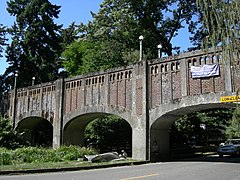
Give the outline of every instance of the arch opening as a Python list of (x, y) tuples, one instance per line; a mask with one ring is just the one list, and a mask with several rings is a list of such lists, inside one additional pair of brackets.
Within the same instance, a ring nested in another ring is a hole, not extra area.
[(22, 134), (22, 136), (23, 140), (27, 142), (30, 146), (37, 146), (48, 147), (52, 147), (53, 135), (53, 128), (52, 124), (48, 121), (42, 118), (38, 117), (29, 117), (24, 119), (19, 122), (16, 128), (16, 130)]
[(76, 145), (88, 147), (91, 147), (98, 150), (99, 153), (111, 152), (114, 151), (120, 153), (123, 149), (130, 157), (132, 153), (132, 129), (129, 123), (125, 120), (117, 116), (112, 115), (104, 113), (87, 113), (89, 114), (84, 114), (76, 117), (68, 122), (64, 127), (63, 134), (63, 145)]
[[(217, 137), (222, 133), (224, 129), (219, 120), (219, 124), (213, 124), (213, 122), (208, 122), (211, 118), (215, 118), (217, 117), (210, 117), (217, 111), (221, 111), (222, 113), (226, 111), (230, 111), (231, 108), (235, 108), (233, 103), (226, 107), (222, 107), (222, 104), (215, 104), (214, 108), (209, 108), (210, 106), (206, 104), (205, 106), (194, 106), (182, 108), (181, 110), (175, 110), (167, 113), (163, 115), (154, 121), (150, 128), (150, 161), (167, 161), (171, 159), (176, 159), (181, 148), (186, 149), (187, 147), (192, 148), (203, 146), (213, 145), (213, 144), (217, 145), (221, 141), (223, 137)], [(186, 136), (184, 129), (176, 132), (176, 126), (179, 125), (179, 121), (182, 121), (182, 118), (188, 116), (189, 118), (184, 121), (185, 125), (187, 126), (185, 130), (189, 130), (189, 132), (188, 136), (183, 139), (180, 138)], [(225, 116), (219, 117), (221, 118), (225, 117), (226, 120), (225, 123), (229, 123), (232, 115), (225, 113)], [(201, 121), (195, 117), (200, 118), (206, 118)], [(198, 116), (203, 116), (203, 112), (204, 113), (208, 114), (203, 117)], [(199, 134), (196, 134), (196, 130), (198, 130)], [(216, 119), (214, 123), (218, 122)], [(193, 129), (187, 129), (191, 127)], [(209, 136), (212, 134), (215, 136)], [(192, 155), (188, 153), (187, 155)], [(192, 125), (190, 121), (193, 123)], [(188, 119), (192, 118), (191, 120)]]

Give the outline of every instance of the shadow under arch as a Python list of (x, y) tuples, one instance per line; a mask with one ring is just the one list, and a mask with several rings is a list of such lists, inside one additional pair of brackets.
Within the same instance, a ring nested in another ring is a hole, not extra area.
[(33, 117), (28, 117), (23, 119), (19, 121), (16, 127), (16, 130), (21, 133), (22, 133), (23, 139), (24, 140), (30, 144), (32, 146), (52, 147), (53, 135), (53, 125), (47, 120), (40, 117), (32, 116)]
[(184, 107), (179, 107), (179, 109), (174, 109), (170, 110), (159, 116), (159, 117), (151, 121), (153, 122), (150, 127), (150, 160), (153, 161), (169, 161), (170, 159), (170, 152), (169, 133), (172, 123), (177, 120), (184, 115), (194, 112), (204, 110), (208, 110), (220, 108), (232, 108), (236, 107), (236, 103), (229, 103), (224, 105), (221, 103), (216, 103), (214, 104), (207, 104), (191, 105)]
[[(84, 137), (85, 130), (88, 124), (97, 118), (101, 118), (105, 116), (109, 116), (114, 114), (112, 114), (99, 112), (96, 112), (92, 113), (88, 113), (80, 115), (79, 115), (68, 121), (67, 122), (63, 127), (63, 145), (74, 145), (85, 146)], [(128, 126), (128, 128), (132, 130), (132, 128), (128, 121), (124, 119), (121, 117), (117, 116), (118, 117), (125, 121)], [(115, 116), (117, 115), (113, 115)], [(132, 132), (130, 133), (132, 134)], [(131, 138), (132, 140), (132, 137)]]

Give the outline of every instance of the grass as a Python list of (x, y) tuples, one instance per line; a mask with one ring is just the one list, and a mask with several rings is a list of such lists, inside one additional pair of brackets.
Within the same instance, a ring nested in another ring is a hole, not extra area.
[(125, 162), (136, 162), (131, 159), (127, 159), (129, 160), (111, 162), (93, 163), (86, 161), (75, 161), (61, 162), (57, 162), (33, 163), (26, 163), (10, 165), (4, 165), (0, 166), (0, 171), (4, 171), (25, 170), (45, 169), (70, 168), (79, 167), (94, 166), (107, 165), (124, 163)]
[(98, 154), (95, 150), (88, 148), (81, 147), (75, 146), (64, 146), (58, 149), (48, 149), (40, 147), (28, 147), (20, 148), (13, 150), (9, 150), (5, 148), (0, 148), (0, 171), (28, 170), (43, 169), (65, 168), (69, 168), (89, 166), (107, 165), (120, 163), (127, 162), (133, 162), (132, 158), (127, 160), (121, 161), (110, 162), (96, 163), (92, 163), (87, 161), (83, 161), (82, 159), (84, 155), (89, 155)]

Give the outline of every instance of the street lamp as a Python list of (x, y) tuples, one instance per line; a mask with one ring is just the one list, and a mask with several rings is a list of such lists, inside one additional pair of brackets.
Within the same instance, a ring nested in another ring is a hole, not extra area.
[(17, 82), (18, 72), (16, 71), (14, 75), (14, 97), (13, 112), (13, 130), (15, 128), (15, 124), (16, 114), (16, 110), (17, 96)]
[(142, 42), (144, 38), (142, 35), (140, 37), (139, 35), (140, 47), (140, 57), (139, 61), (142, 61), (143, 57), (142, 43)]
[(32, 86), (34, 86), (35, 77), (32, 77)]
[(161, 58), (161, 54), (162, 44), (160, 44), (157, 46), (158, 50), (158, 58)]

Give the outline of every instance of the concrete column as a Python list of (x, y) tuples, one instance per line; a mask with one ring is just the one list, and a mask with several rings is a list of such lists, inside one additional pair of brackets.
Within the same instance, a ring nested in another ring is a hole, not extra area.
[(105, 91), (105, 97), (104, 104), (106, 105), (110, 105), (110, 100), (109, 96), (110, 98), (109, 85), (109, 75), (107, 72), (104, 77), (104, 81)]
[(223, 56), (222, 58), (225, 57), (228, 59), (222, 60), (223, 65), (224, 63), (223, 69), (224, 77), (224, 81), (225, 91), (229, 92), (233, 92), (233, 88), (232, 75), (232, 69), (230, 59), (230, 57), (226, 55), (227, 56)]
[(187, 70), (186, 63), (186, 59), (182, 60), (180, 64), (181, 80), (181, 87), (182, 97), (187, 96)]
[[(149, 158), (149, 122), (148, 101), (148, 68), (147, 61), (141, 61), (134, 66), (133, 71), (132, 84), (133, 82), (132, 89), (132, 98), (133, 96), (132, 103), (132, 120), (133, 124), (132, 128), (132, 155), (133, 159), (144, 160), (148, 160)], [(137, 80), (141, 85), (141, 87), (137, 87)], [(142, 113), (139, 113), (139, 106), (141, 106)], [(140, 99), (142, 100), (140, 103)]]
[(62, 79), (58, 79), (55, 83), (56, 87), (55, 94), (55, 107), (56, 107), (54, 115), (53, 126), (53, 148), (59, 148), (62, 143), (62, 135), (63, 117), (63, 111), (64, 87), (64, 80)]
[(139, 122), (139, 121), (144, 121), (144, 119), (136, 119), (134, 118), (135, 122), (136, 120), (135, 125), (132, 130), (132, 158), (138, 160), (147, 160), (146, 156), (147, 157), (148, 156), (146, 148), (147, 147), (146, 142), (146, 136), (145, 123), (143, 123)]

